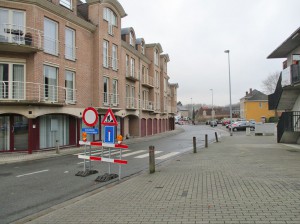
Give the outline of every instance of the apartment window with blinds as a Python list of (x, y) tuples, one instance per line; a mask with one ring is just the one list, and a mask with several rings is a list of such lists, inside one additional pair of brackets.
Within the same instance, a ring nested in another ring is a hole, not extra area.
[(113, 78), (112, 88), (113, 92), (112, 99), (112, 103), (115, 107), (118, 103), (118, 80), (114, 79)]
[(58, 23), (49, 19), (45, 18), (44, 19), (44, 52), (55, 55), (58, 55)]
[(131, 46), (134, 46), (134, 35), (131, 31), (129, 34), (129, 41)]
[(108, 33), (111, 35), (115, 34), (114, 33), (113, 27), (116, 26), (117, 26), (117, 17), (115, 13), (110, 9), (108, 8), (104, 8), (103, 11), (103, 19), (108, 22)]
[(135, 61), (132, 57), (131, 60), (131, 77), (135, 77)]
[(109, 93), (109, 86), (108, 88), (109, 82), (109, 78), (105, 77), (103, 79), (103, 101), (104, 105), (108, 105), (109, 101), (108, 95)]
[(105, 40), (103, 42), (103, 67), (108, 68), (108, 48), (109, 42)]
[(158, 67), (159, 63), (159, 53), (157, 49), (155, 49), (154, 55), (154, 59), (155, 65), (157, 65)]
[(73, 29), (67, 28), (65, 30), (65, 58), (71, 60), (75, 60), (76, 56), (75, 55), (75, 31)]

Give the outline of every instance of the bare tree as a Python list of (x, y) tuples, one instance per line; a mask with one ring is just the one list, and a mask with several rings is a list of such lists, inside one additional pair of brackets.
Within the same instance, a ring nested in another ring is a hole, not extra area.
[(277, 72), (271, 74), (264, 80), (263, 80), (262, 84), (263, 90), (266, 94), (270, 94), (274, 93), (280, 74), (281, 73), (277, 71)]

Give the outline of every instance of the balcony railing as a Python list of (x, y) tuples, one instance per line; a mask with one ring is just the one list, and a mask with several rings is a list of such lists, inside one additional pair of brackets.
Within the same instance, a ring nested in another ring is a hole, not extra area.
[(39, 103), (43, 102), (48, 103), (55, 103), (76, 104), (76, 91), (77, 90), (59, 86), (28, 82), (12, 81), (2, 81), (0, 84), (0, 102), (7, 101), (14, 101), (18, 102), (27, 101)]
[(282, 73), (281, 73), (278, 80), (275, 91), (273, 94), (268, 95), (268, 104), (269, 110), (273, 110), (277, 109), (279, 101), (283, 91), (282, 84)]
[(297, 83), (300, 82), (300, 65), (298, 64), (293, 64), (291, 65), (282, 71), (282, 79), (281, 83), (282, 87), (289, 86), (287, 85), (292, 85)]
[(279, 143), (284, 133), (284, 132), (288, 131), (289, 132), (300, 132), (300, 111), (294, 111), (290, 112), (283, 112), (278, 122), (277, 129), (277, 142)]
[(106, 106), (118, 106), (119, 104), (119, 95), (117, 94), (112, 94), (105, 92), (103, 94), (103, 105)]
[(138, 104), (139, 100), (137, 98), (131, 97), (126, 97), (126, 109), (138, 109), (139, 104), (138, 106)]
[(139, 80), (138, 73), (135, 71), (133, 71), (128, 68), (126, 70), (126, 78), (130, 79), (131, 80), (135, 81)]
[(148, 76), (150, 75), (144, 74), (142, 76), (142, 85), (149, 86), (147, 87), (152, 87), (153, 89), (154, 85), (154, 81), (153, 77)]
[(141, 107), (142, 110), (154, 111), (153, 102), (151, 101), (144, 100), (146, 101), (142, 100), (141, 101), (141, 105), (140, 103)]
[[(0, 43), (8, 43), (26, 47), (34, 48), (37, 50), (43, 50), (44, 45), (43, 32), (39, 30), (32, 28), (18, 25), (5, 23), (1, 23), (0, 26)], [(24, 48), (23, 51), (27, 51)], [(17, 51), (15, 48), (13, 50)]]

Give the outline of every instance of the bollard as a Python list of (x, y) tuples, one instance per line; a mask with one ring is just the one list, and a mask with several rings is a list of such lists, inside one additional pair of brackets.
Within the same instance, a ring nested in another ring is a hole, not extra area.
[(209, 147), (208, 146), (208, 135), (206, 133), (205, 138), (205, 148)]
[(59, 148), (59, 140), (56, 140), (56, 154), (59, 154), (60, 153)]
[(218, 136), (216, 131), (215, 134), (216, 142), (218, 142)]
[(149, 168), (150, 174), (155, 172), (155, 150), (154, 146), (149, 146)]
[(197, 153), (196, 148), (196, 137), (193, 137), (193, 152), (196, 153)]

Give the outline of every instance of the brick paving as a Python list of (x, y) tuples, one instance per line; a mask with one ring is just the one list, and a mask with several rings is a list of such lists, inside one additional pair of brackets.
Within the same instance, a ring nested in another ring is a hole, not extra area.
[(212, 144), (208, 148), (200, 149), (195, 155), (191, 152), (174, 159), (167, 164), (156, 168), (156, 172), (152, 174), (144, 173), (138, 176), (134, 177), (95, 193), (50, 209), (39, 216), (32, 217), (30, 222), (28, 218), (16, 223), (45, 224), (73, 223), (160, 224), (236, 224), (300, 224), (300, 148), (276, 143), (274, 136), (229, 136), (222, 138), (221, 142)]

